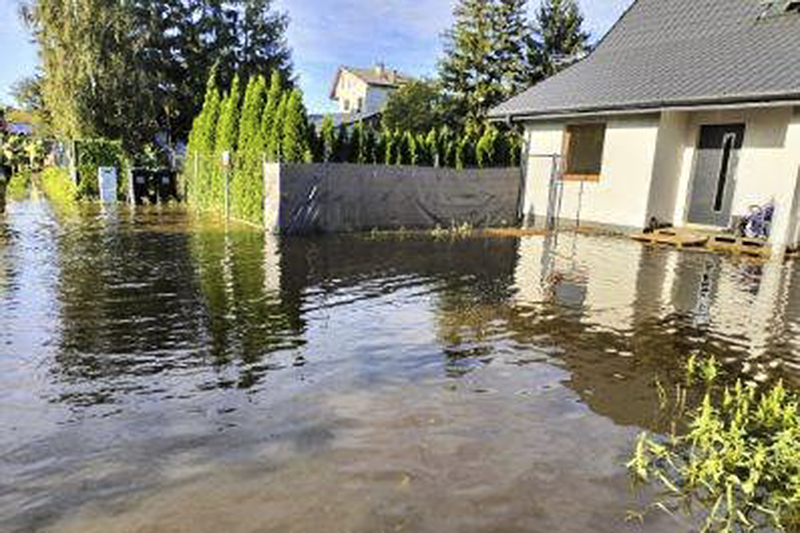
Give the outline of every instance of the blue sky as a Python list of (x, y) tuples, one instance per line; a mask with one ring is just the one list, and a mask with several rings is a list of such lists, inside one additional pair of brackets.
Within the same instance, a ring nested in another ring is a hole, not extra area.
[[(333, 110), (336, 106), (327, 99), (332, 79), (339, 65), (370, 66), (381, 60), (390, 67), (418, 76), (433, 76), (442, 48), (441, 33), (450, 25), (453, 0), (275, 0), (278, 8), (289, 13), (291, 20), (288, 36), (300, 84), (305, 93), (307, 108), (316, 112)], [(37, 57), (29, 36), (17, 18), (18, 0), (0, 0), (0, 100), (8, 104), (13, 103), (9, 90), (14, 81), (35, 71)], [(595, 37), (601, 37), (633, 0), (579, 0), (589, 29)], [(538, 4), (537, 0), (529, 0), (532, 6)]]

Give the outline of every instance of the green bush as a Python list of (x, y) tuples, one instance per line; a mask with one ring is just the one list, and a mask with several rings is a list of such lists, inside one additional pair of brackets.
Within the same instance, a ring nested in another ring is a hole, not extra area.
[[(687, 380), (691, 382), (701, 375), (707, 389), (700, 406), (684, 415), (683, 407), (678, 408), (679, 415), (673, 426), (686, 424), (689, 430), (684, 434), (665, 437), (652, 437), (645, 433), (640, 436), (628, 468), (638, 481), (657, 484), (664, 489), (664, 498), (654, 506), (669, 512), (688, 509), (696, 502), (704, 507), (705, 531), (727, 532), (761, 530), (800, 531), (800, 396), (788, 391), (779, 383), (768, 389), (760, 389), (755, 385), (744, 386), (740, 380), (733, 387), (716, 385), (721, 371), (713, 358), (699, 363), (691, 357), (687, 367)], [(685, 405), (687, 394), (678, 392), (675, 405)], [(669, 401), (662, 390), (662, 407), (666, 408)]]
[(74, 205), (79, 198), (78, 191), (72, 182), (66, 169), (55, 167), (46, 167), (40, 175), (40, 181), (43, 192), (50, 200), (59, 205), (66, 206)]
[(28, 195), (31, 182), (32, 171), (28, 168), (24, 168), (12, 176), (9, 182), (8, 181), (6, 192), (9, 198), (16, 200), (24, 199)]

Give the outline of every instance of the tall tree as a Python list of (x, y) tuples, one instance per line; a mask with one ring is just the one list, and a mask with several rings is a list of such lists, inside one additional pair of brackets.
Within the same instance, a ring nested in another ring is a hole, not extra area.
[(494, 0), (458, 0), (453, 12), (455, 20), (454, 25), (444, 33), (445, 45), (445, 54), (439, 65), (440, 76), (445, 89), (454, 95), (467, 122), (481, 121), (489, 109), (502, 101), (503, 96), (495, 73), (497, 66), (493, 64), (494, 35), (492, 17), (494, 13)]
[(589, 42), (590, 34), (583, 29), (584, 18), (577, 3), (573, 0), (544, 0), (536, 12), (532, 34), (528, 43), (529, 83), (537, 83), (565, 68), (579, 59), (590, 50)]
[(440, 111), (442, 96), (441, 90), (434, 82), (419, 80), (404, 85), (398, 90), (390, 95), (383, 113), (383, 120), (388, 128), (393, 129), (409, 130), (415, 133), (427, 132), (442, 119)]
[(494, 42), (493, 64), (495, 68), (495, 78), (500, 87), (504, 99), (509, 98), (526, 88), (529, 77), (529, 66), (527, 62), (527, 48), (530, 32), (527, 16), (527, 0), (496, 0), (492, 15)]
[(135, 148), (152, 141), (156, 133), (165, 133), (173, 139), (187, 139), (194, 117), (202, 106), (202, 89), (212, 66), (217, 63), (220, 86), (229, 86), (238, 70), (248, 77), (277, 70), (290, 79), (292, 67), (285, 36), (289, 18), (272, 8), (272, 0), (25, 0), (22, 12), (38, 43), (43, 69), (42, 96), (57, 132), (73, 137), (99, 136), (123, 139), (127, 147)]
[(288, 162), (297, 163), (311, 160), (309, 147), (307, 143), (308, 139), (307, 132), (307, 114), (303, 102), (303, 98), (300, 89), (296, 88), (291, 93), (287, 102), (285, 118), (283, 122), (283, 161)]

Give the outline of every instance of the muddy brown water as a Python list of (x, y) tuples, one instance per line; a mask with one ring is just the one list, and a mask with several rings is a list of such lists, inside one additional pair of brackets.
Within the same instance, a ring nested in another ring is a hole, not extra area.
[(653, 514), (641, 525), (625, 521), (627, 510), (640, 510), (647, 496), (632, 491), (624, 466), (635, 436), (643, 429), (658, 431), (664, 426), (654, 383), (656, 376), (669, 388), (689, 352), (711, 353), (724, 360), (728, 370), (754, 380), (795, 376), (800, 328), (799, 270), (792, 264), (747, 262), (713, 255), (647, 248), (627, 240), (563, 234), (558, 237), (445, 239), (353, 236), (278, 240), (253, 229), (201, 220), (178, 208), (57, 213), (45, 201), (12, 202), (0, 222), (0, 532), (479, 532), (688, 531), (689, 520)]

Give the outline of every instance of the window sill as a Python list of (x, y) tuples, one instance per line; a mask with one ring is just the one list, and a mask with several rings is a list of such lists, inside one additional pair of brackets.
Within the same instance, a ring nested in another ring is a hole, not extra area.
[(564, 174), (562, 177), (562, 181), (581, 182), (600, 182), (600, 174)]

